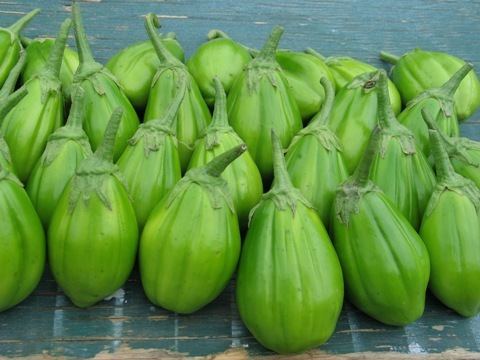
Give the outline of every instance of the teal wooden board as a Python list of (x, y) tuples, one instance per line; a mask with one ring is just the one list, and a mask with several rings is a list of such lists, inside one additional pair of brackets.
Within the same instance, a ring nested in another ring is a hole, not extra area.
[[(386, 68), (378, 59), (378, 52), (383, 49), (400, 54), (415, 47), (446, 51), (470, 61), (480, 69), (480, 47), (476, 43), (480, 29), (480, 2), (455, 0), (354, 1), (348, 0), (331, 1), (299, 0), (284, 1), (266, 0), (261, 1), (125, 0), (91, 0), (82, 2), (85, 26), (98, 61), (105, 62), (117, 51), (135, 41), (146, 39), (142, 16), (150, 12), (159, 13), (165, 31), (175, 31), (189, 56), (203, 40), (209, 29), (218, 28), (226, 31), (234, 38), (252, 47), (259, 47), (274, 24), (283, 24), (286, 30), (281, 46), (300, 50), (310, 46), (327, 55), (350, 55)], [(105, 301), (87, 310), (75, 308), (64, 296), (47, 271), (37, 290), (24, 302), (15, 308), (0, 314), (0, 357), (25, 357), (33, 355), (80, 358), (96, 357), (117, 359), (150, 358), (178, 354), (201, 356), (222, 353), (227, 357), (239, 358), (272, 354), (256, 342), (239, 320), (234, 300), (234, 280), (212, 304), (192, 315), (180, 316), (153, 306), (145, 298), (136, 271), (123, 288), (124, 293), (109, 301)], [(357, 354), (359, 358), (369, 357), (373, 351), (381, 358), (392, 352), (399, 356), (417, 354), (442, 354), (448, 358), (480, 358), (480, 317), (465, 319), (451, 312), (428, 294), (425, 315), (415, 323), (403, 328), (385, 326), (367, 317), (346, 302), (334, 335), (328, 342), (306, 356), (324, 356), (332, 359), (343, 354)], [(35, 6), (43, 8), (42, 13), (35, 18), (23, 33), (28, 36), (54, 36), (62, 20), (69, 15), (70, 1), (48, 0), (0, 0), (0, 25), (8, 25)], [(480, 113), (461, 126), (462, 134), (480, 141)]]

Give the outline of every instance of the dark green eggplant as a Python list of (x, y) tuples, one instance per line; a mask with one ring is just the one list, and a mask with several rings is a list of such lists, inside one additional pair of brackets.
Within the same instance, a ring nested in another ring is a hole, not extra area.
[(288, 147), (292, 138), (302, 127), (302, 119), (294, 98), (290, 91), (289, 86), (282, 69), (275, 59), (276, 50), (283, 31), (282, 27), (276, 26), (259, 54), (246, 66), (244, 70), (236, 79), (227, 97), (228, 118), (231, 125), (240, 137), (244, 140), (266, 183), (270, 183), (273, 173), (273, 160), (271, 150), (272, 146), (270, 133), (273, 128), (280, 138), (284, 148)]
[[(404, 104), (406, 104), (420, 94), (426, 90), (440, 87), (452, 77), (466, 62), (459, 58), (443, 52), (427, 51), (417, 48), (399, 57), (386, 52), (381, 52), (380, 57), (383, 60), (394, 65), (391, 71), (391, 75), (392, 79), (400, 93)], [(455, 103), (455, 109), (459, 120), (464, 120), (473, 114), (480, 105), (480, 82), (475, 72), (471, 70), (468, 75), (464, 78), (454, 95)]]
[(33, 169), (28, 181), (26, 188), (28, 194), (45, 228), (48, 228), (52, 215), (63, 192), (66, 186), (75, 173), (79, 163), (92, 154), (91, 148), (86, 134), (82, 128), (82, 124), (84, 116), (84, 92), (81, 88), (77, 88), (75, 94), (69, 116), (65, 125), (56, 130), (49, 138), (45, 150)]
[(9, 309), (24, 300), (36, 287), (40, 280), (44, 270), (46, 255), (46, 246), (45, 237), (41, 223), (20, 181), (14, 175), (0, 166), (0, 216), (2, 224), (0, 228), (0, 277), (0, 312)]
[(116, 108), (113, 113), (106, 129), (104, 139), (93, 155), (89, 156), (80, 163), (73, 178), (69, 181), (62, 194), (54, 211), (48, 231), (48, 251), (50, 268), (55, 279), (65, 293), (77, 307), (87, 308), (115, 292), (127, 279), (135, 262), (138, 238), (138, 228), (133, 207), (118, 167), (113, 164), (115, 136), (122, 118), (122, 108)]
[(139, 124), (139, 119), (133, 107), (121, 89), (117, 81), (110, 71), (94, 60), (92, 52), (84, 29), (80, 11), (80, 7), (78, 2), (74, 2), (72, 6), (72, 12), (75, 34), (75, 38), (79, 55), (80, 64), (74, 76), (72, 92), (72, 97), (76, 87), (81, 87), (85, 92), (85, 118), (83, 124), (84, 129), (90, 141), (93, 150), (95, 151), (102, 141), (108, 122), (115, 108), (120, 107), (123, 109), (123, 115), (115, 142), (114, 159), (116, 160), (122, 153), (128, 141), (135, 132)]
[(12, 70), (19, 59), (22, 47), (19, 37), (20, 31), (31, 21), (34, 16), (40, 12), (40, 9), (35, 9), (25, 15), (14, 24), (7, 28), (0, 28), (0, 88), (4, 84), (11, 70)]
[(58, 77), (67, 38), (71, 25), (70, 19), (66, 19), (62, 24), (48, 61), (42, 71), (25, 83), (23, 87), (27, 89), (28, 93), (5, 117), (1, 126), (1, 130), (10, 149), (14, 171), (23, 183), (27, 180), (33, 168), (45, 149), (46, 144), (51, 133), (63, 124), (64, 116), (64, 101), (61, 89), (61, 83)]
[(142, 228), (153, 209), (181, 178), (181, 165), (177, 147), (178, 143), (175, 133), (175, 121), (186, 92), (186, 82), (178, 84), (179, 88), (167, 112), (162, 118), (141, 124), (134, 136), (130, 139), (126, 148), (117, 163), (126, 181), (136, 214), (139, 227)]
[[(438, 182), (430, 200), (420, 230), (420, 235), (424, 241), (430, 255), (431, 272), (429, 287), (433, 294), (443, 303), (464, 317), (471, 317), (477, 315), (480, 311), (480, 191), (472, 181), (457, 174), (452, 167), (439, 135), (435, 130), (430, 130), (433, 154), (435, 159)], [(428, 111), (424, 111), (424, 116), (429, 116)]]
[(464, 64), (442, 87), (427, 90), (416, 97), (409, 102), (405, 110), (398, 116), (398, 120), (405, 126), (411, 130), (415, 136), (419, 149), (428, 157), (430, 153), (430, 144), (427, 124), (423, 121), (421, 113), (422, 109), (428, 109), (429, 114), (434, 118), (440, 130), (446, 135), (457, 137), (460, 133), (457, 116), (454, 107), (455, 104), (454, 95), (463, 78), (469, 73), (472, 68), (471, 64)]
[[(220, 79), (215, 77), (216, 98), (213, 119), (203, 135), (196, 143), (189, 165), (189, 169), (203, 166), (221, 154), (243, 143), (241, 139), (228, 123), (226, 104), (226, 96)], [(249, 212), (259, 201), (263, 192), (263, 187), (260, 173), (251, 156), (247, 150), (234, 162), (223, 171), (221, 177), (227, 181), (239, 220), (240, 226), (246, 226), (248, 221)]]
[[(338, 91), (344, 87), (356, 77), (362, 74), (378, 71), (378, 69), (371, 65), (354, 58), (343, 56), (326, 58), (311, 48), (308, 48), (305, 52), (314, 56), (324, 61), (333, 77), (335, 85), (336, 91)], [(388, 84), (390, 99), (394, 113), (397, 115), (401, 110), (402, 104), (400, 95), (394, 83), (389, 79)]]
[(373, 136), (379, 137), (375, 141), (378, 145), (373, 156), (369, 176), (370, 180), (377, 185), (392, 202), (403, 214), (416, 230), (419, 226), (426, 206), (435, 185), (435, 176), (425, 156), (417, 147), (414, 136), (408, 129), (398, 122), (390, 106), (387, 85), (387, 76), (384, 70), (380, 70), (380, 76), (378, 84), (378, 121), (380, 129)]
[(382, 138), (379, 133), (381, 129), (377, 128), (361, 162), (352, 176), (340, 186), (337, 192), (332, 213), (333, 242), (343, 269), (347, 298), (359, 309), (375, 319), (389, 325), (406, 325), (416, 320), (423, 314), (430, 267), (428, 253), (422, 240), (404, 216), (388, 198), (369, 178), (370, 168), (380, 146)]
[(236, 77), (240, 74), (247, 63), (251, 60), (251, 56), (248, 50), (242, 45), (234, 41), (226, 34), (219, 30), (212, 30), (207, 34), (208, 41), (200, 45), (188, 61), (187, 66), (189, 71), (194, 77), (207, 104), (213, 106), (215, 99), (215, 94), (214, 77), (218, 76), (223, 86), (224, 90), (228, 93)]
[(169, 53), (162, 42), (155, 28), (160, 26), (158, 18), (152, 13), (147, 15), (145, 22), (145, 27), (154, 47), (160, 62), (157, 72), (152, 81), (151, 87), (144, 118), (145, 121), (161, 118), (167, 111), (169, 106), (179, 89), (178, 83), (186, 82), (186, 92), (176, 118), (176, 133), (179, 143), (178, 149), (182, 168), (185, 171), (191, 156), (193, 147), (200, 135), (211, 121), (211, 115), (197, 84), (185, 65)]
[(237, 217), (227, 183), (220, 176), (226, 167), (246, 150), (246, 146), (242, 144), (215, 158), (205, 166), (189, 170), (183, 179), (178, 182), (172, 190), (155, 208), (149, 217), (144, 228), (140, 242), (139, 259), (141, 277), (144, 290), (149, 300), (156, 305), (178, 313), (191, 313), (203, 307), (216, 298), (228, 283), (236, 267), (240, 253), (241, 239)]
[(321, 82), (326, 95), (322, 109), (310, 122), (308, 126), (298, 132), (287, 150), (286, 157), (287, 170), (293, 185), (300, 190), (305, 197), (315, 208), (324, 224), (328, 225), (330, 217), (332, 205), (337, 187), (349, 176), (342, 155), (343, 147), (337, 137), (326, 125), (330, 114), (334, 99), (334, 92), (332, 83), (324, 76)]
[[(158, 57), (151, 41), (147, 40), (133, 44), (122, 50), (112, 57), (105, 66), (110, 70), (116, 78), (128, 98), (132, 104), (137, 110), (142, 111), (146, 106), (151, 84), (160, 64)], [(165, 36), (161, 36), (161, 41), (172, 55), (182, 62), (184, 61), (184, 52), (180, 44), (177, 40), (175, 34), (170, 33)]]
[(273, 134), (274, 182), (271, 189), (252, 212), (249, 229), (243, 247), (237, 276), (236, 301), (241, 318), (249, 330), (260, 343), (267, 348), (282, 354), (300, 352), (319, 346), (328, 340), (334, 331), (342, 307), (344, 291), (342, 273), (339, 261), (324, 226), (308, 200), (291, 184), (282, 153), (282, 146), (278, 137)]

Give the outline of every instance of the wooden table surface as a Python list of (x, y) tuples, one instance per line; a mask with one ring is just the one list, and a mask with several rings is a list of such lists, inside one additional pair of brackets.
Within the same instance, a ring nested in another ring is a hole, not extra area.
[[(90, 0), (82, 2), (84, 21), (97, 60), (104, 62), (117, 51), (135, 41), (146, 39), (142, 16), (152, 11), (161, 16), (164, 32), (175, 31), (189, 56), (204, 39), (210, 28), (220, 28), (247, 45), (259, 47), (274, 24), (283, 24), (286, 29), (281, 47), (301, 50), (309, 45), (325, 55), (351, 55), (381, 67), (377, 52), (383, 49), (400, 54), (415, 47), (446, 51), (468, 60), (480, 69), (480, 1), (442, 0), (416, 1), (412, 0), (394, 1), (354, 0), (326, 1), (302, 0), (280, 1), (271, 0), (257, 1), (129, 0)], [(114, 298), (86, 310), (75, 308), (63, 294), (48, 272), (32, 296), (15, 308), (0, 314), (0, 358), (25, 357), (40, 359), (62, 358), (131, 359), (150, 359), (162, 357), (203, 356), (219, 358), (244, 358), (250, 356), (274, 356), (255, 341), (240, 321), (234, 301), (233, 281), (216, 301), (191, 316), (180, 316), (153, 306), (145, 298), (136, 272)], [(426, 312), (419, 321), (403, 328), (385, 326), (365, 316), (346, 303), (335, 333), (328, 343), (297, 358), (352, 359), (383, 358), (394, 359), (407, 358), (480, 359), (480, 316), (468, 319), (459, 317), (428, 294)], [(69, 15), (71, 2), (56, 0), (0, 0), (0, 25), (7, 26), (36, 6), (44, 9), (23, 32), (28, 36), (54, 36), (62, 20)], [(460, 126), (464, 135), (480, 140), (479, 111), (474, 117)]]

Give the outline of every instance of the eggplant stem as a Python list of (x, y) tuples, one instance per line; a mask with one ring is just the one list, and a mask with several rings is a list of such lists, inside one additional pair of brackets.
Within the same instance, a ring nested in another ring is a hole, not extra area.
[(454, 73), (450, 79), (441, 86), (440, 90), (446, 94), (448, 96), (453, 97), (456, 91), (460, 85), (462, 81), (466, 76), (473, 68), (473, 65), (469, 63), (465, 63), (461, 68)]
[(109, 162), (113, 162), (114, 152), (114, 147), (116, 136), (123, 113), (123, 109), (121, 107), (117, 107), (113, 112), (107, 125), (102, 142), (95, 152), (96, 157)]
[(20, 58), (16, 64), (12, 69), (9, 74), (3, 86), (0, 91), (0, 100), (5, 98), (13, 92), (17, 83), (18, 78), (23, 69), (26, 62), (26, 51), (22, 50), (20, 54)]
[(325, 77), (321, 77), (320, 81), (325, 93), (325, 97), (324, 102), (320, 111), (311, 121), (309, 126), (326, 125), (328, 121), (333, 105), (334, 99), (335, 94), (334, 89), (330, 81)]
[(77, 128), (82, 128), (84, 115), (84, 98), (85, 92), (81, 86), (78, 86), (72, 96), (72, 104), (68, 118), (66, 122), (66, 127)]
[(272, 31), (260, 52), (255, 59), (260, 59), (263, 61), (275, 61), (276, 51), (278, 47), (281, 37), (285, 29), (281, 26), (275, 26)]
[(245, 144), (241, 144), (221, 154), (213, 159), (208, 163), (204, 166), (205, 172), (211, 176), (219, 177), (226, 168), (232, 162), (247, 150), (247, 146)]
[(355, 182), (360, 186), (364, 186), (368, 183), (369, 179), (369, 175), (372, 162), (378, 150), (377, 150), (380, 145), (381, 133), (381, 128), (377, 125), (372, 132), (369, 142), (361, 160), (354, 172), (352, 176)]
[(56, 78), (58, 78), (60, 73), (60, 69), (62, 64), (64, 52), (68, 36), (72, 23), (71, 19), (67, 18), (61, 25), (59, 32), (55, 41), (52, 49), (50, 53), (46, 64), (44, 68), (45, 73), (50, 74)]
[(308, 54), (312, 55), (320, 59), (320, 60), (324, 60), (327, 58), (312, 48), (308, 48), (303, 51)]
[(393, 54), (385, 51), (381, 51), (380, 54), (380, 58), (381, 60), (391, 64), (394, 65), (397, 63), (400, 58), (400, 57)]
[(75, 37), (80, 63), (82, 64), (90, 62), (95, 62), (91, 48), (86, 35), (80, 10), (80, 6), (77, 1), (73, 1), (72, 12), (74, 28)]
[(16, 35), (18, 35), (21, 30), (38, 14), (41, 10), (37, 8), (29, 12), (8, 28), (8, 30), (9, 30)]
[(227, 113), (227, 107), (226, 94), (223, 86), (219, 78), (216, 75), (213, 80), (215, 89), (215, 102), (212, 120), (210, 127), (215, 128), (224, 128), (229, 126), (228, 122)]
[(165, 46), (162, 41), (156, 30), (156, 29), (160, 27), (160, 23), (157, 16), (152, 13), (148, 13), (145, 19), (145, 28), (154, 48), (159, 59), (162, 65), (182, 65), (182, 63), (171, 54)]
[(207, 37), (208, 40), (211, 40), (219, 38), (231, 39), (231, 37), (226, 33), (221, 30), (217, 29), (213, 29), (208, 32)]
[[(451, 163), (447, 152), (445, 148), (441, 138), (439, 134), (436, 130), (429, 129), (429, 136), (432, 148), (432, 152), (434, 157), (435, 163), (435, 168), (438, 182), (442, 182), (446, 180), (454, 177), (455, 172)], [(428, 116), (430, 115), (422, 110), (422, 116)]]
[(281, 189), (290, 188), (294, 188), (288, 173), (284, 156), (281, 142), (279, 138), (273, 128), (271, 131), (271, 136), (273, 151), (273, 161), (274, 179), (273, 183), (272, 188), (275, 187)]
[(381, 69), (383, 70), (379, 70), (379, 77), (377, 90), (378, 102), (378, 121), (381, 127), (386, 128), (390, 127), (397, 124), (398, 122), (391, 106), (388, 87), (388, 78), (385, 70)]

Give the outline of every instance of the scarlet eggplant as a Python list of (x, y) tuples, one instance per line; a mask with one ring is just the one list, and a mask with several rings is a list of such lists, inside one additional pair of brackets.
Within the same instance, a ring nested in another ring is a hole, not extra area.
[[(105, 66), (110, 70), (116, 78), (129, 100), (136, 109), (141, 111), (145, 108), (147, 101), (152, 81), (160, 65), (158, 57), (151, 41), (145, 41), (136, 43), (122, 50), (112, 57)], [(184, 52), (174, 33), (169, 33), (165, 36), (161, 36), (161, 41), (172, 55), (182, 62), (184, 61)]]
[(33, 169), (28, 181), (26, 189), (34, 206), (42, 221), (44, 227), (48, 228), (53, 213), (56, 207), (60, 197), (67, 184), (74, 175), (79, 163), (92, 154), (87, 135), (82, 128), (82, 124), (84, 116), (84, 91), (79, 87), (75, 93), (71, 110), (65, 126), (58, 128), (49, 138), (45, 150)]
[(186, 83), (178, 83), (179, 88), (167, 112), (162, 118), (141, 124), (134, 136), (130, 139), (126, 148), (117, 163), (126, 181), (136, 214), (139, 228), (143, 228), (148, 217), (153, 209), (181, 178), (181, 166), (177, 147), (178, 145), (175, 133), (175, 120), (186, 92)]
[(207, 35), (208, 41), (199, 47), (187, 62), (188, 69), (195, 79), (205, 100), (208, 105), (213, 105), (215, 100), (215, 94), (214, 77), (218, 76), (226, 92), (228, 93), (236, 76), (241, 73), (246, 64), (252, 59), (247, 49), (233, 40), (226, 34), (219, 30), (211, 30)]
[(80, 60), (80, 64), (74, 76), (73, 87), (72, 91), (74, 92), (76, 87), (82, 87), (85, 92), (85, 98), (84, 102), (85, 110), (85, 118), (83, 124), (86, 133), (89, 138), (93, 150), (96, 150), (99, 145), (102, 141), (105, 130), (113, 110), (118, 107), (123, 108), (123, 115), (115, 141), (114, 160), (118, 159), (125, 147), (129, 138), (134, 134), (139, 124), (139, 119), (133, 107), (121, 89), (114, 76), (105, 68), (99, 63), (95, 61), (86, 36), (81, 17), (79, 3), (75, 1), (72, 6), (72, 11), (76, 42)]
[(346, 288), (347, 298), (359, 309), (375, 319), (389, 325), (406, 325), (416, 320), (423, 314), (425, 303), (425, 295), (429, 277), (430, 264), (427, 250), (422, 240), (408, 221), (386, 196), (369, 178), (372, 160), (376, 156), (382, 139), (377, 128), (361, 162), (352, 176), (340, 186), (337, 192), (332, 213), (333, 242), (342, 266)]
[(211, 116), (208, 107), (203, 99), (197, 84), (185, 65), (169, 53), (160, 39), (155, 29), (159, 24), (158, 18), (153, 14), (148, 14), (145, 21), (145, 26), (160, 61), (160, 65), (152, 82), (144, 118), (145, 121), (161, 118), (167, 111), (169, 106), (179, 89), (178, 84), (185, 82), (186, 86), (186, 92), (176, 118), (176, 133), (179, 143), (178, 149), (182, 168), (182, 171), (186, 169), (191, 156), (193, 147), (195, 142), (211, 120)]
[(9, 74), (19, 59), (22, 47), (19, 37), (20, 31), (31, 21), (34, 16), (40, 12), (40, 9), (35, 9), (24, 16), (8, 28), (0, 28), (0, 88), (4, 84)]
[(112, 163), (115, 139), (122, 116), (122, 108), (117, 108), (113, 112), (105, 133), (104, 139), (93, 155), (89, 156), (80, 163), (73, 178), (69, 181), (62, 194), (54, 211), (48, 231), (48, 251), (50, 267), (56, 281), (75, 305), (81, 307), (89, 307), (116, 291), (127, 279), (135, 262), (138, 238), (138, 230), (133, 207), (117, 166)]
[[(455, 173), (446, 153), (439, 135), (435, 130), (430, 130), (432, 149), (435, 159), (438, 182), (430, 200), (420, 230), (420, 234), (425, 243), (430, 255), (431, 271), (429, 287), (433, 294), (443, 303), (461, 315), (468, 317), (477, 315), (480, 311), (480, 191), (473, 182)], [(425, 117), (430, 116), (427, 111), (423, 111)]]
[(333, 334), (343, 303), (343, 281), (341, 269), (338, 259), (324, 226), (312, 206), (299, 190), (293, 187), (288, 175), (279, 138), (272, 133), (274, 150), (274, 182), (270, 191), (264, 195), (260, 203), (252, 211), (249, 229), (243, 247), (237, 276), (236, 301), (241, 318), (249, 330), (263, 346), (280, 353), (289, 353), (300, 352), (323, 344)]
[[(417, 48), (399, 57), (386, 52), (381, 52), (381, 59), (394, 65), (391, 71), (392, 79), (400, 93), (404, 104), (406, 104), (418, 95), (426, 90), (440, 87), (460, 69), (466, 63), (461, 59), (446, 53), (433, 51), (427, 51)], [(474, 113), (476, 109), (480, 106), (480, 81), (475, 73), (472, 69), (468, 75), (464, 78), (454, 95), (455, 103), (455, 109), (459, 120), (464, 120)]]
[(227, 101), (228, 117), (231, 125), (246, 144), (261, 173), (264, 180), (268, 183), (271, 179), (273, 171), (273, 163), (271, 150), (272, 146), (270, 133), (273, 128), (280, 138), (283, 147), (287, 148), (293, 136), (302, 128), (302, 120), (297, 106), (293, 96), (290, 92), (288, 83), (279, 64), (275, 59), (276, 50), (283, 31), (282, 27), (276, 26), (259, 54), (246, 66), (244, 70), (236, 79), (229, 93)]
[(247, 149), (243, 143), (215, 158), (205, 166), (189, 170), (183, 179), (179, 181), (171, 191), (155, 208), (147, 220), (140, 242), (139, 258), (141, 278), (146, 295), (152, 303), (178, 313), (191, 313), (205, 306), (218, 296), (228, 283), (236, 267), (240, 253), (241, 238), (237, 218), (227, 183), (220, 176), (223, 170)]
[(333, 86), (327, 78), (323, 76), (321, 83), (326, 95), (322, 110), (311, 121), (308, 126), (299, 131), (288, 148), (286, 156), (286, 162), (289, 175), (293, 185), (300, 190), (306, 199), (310, 201), (324, 223), (328, 225), (332, 205), (337, 187), (349, 176), (342, 155), (342, 146), (336, 135), (326, 126), (334, 99), (334, 93)]
[(48, 138), (53, 131), (62, 125), (64, 113), (64, 104), (60, 81), (58, 77), (62, 60), (63, 52), (71, 25), (70, 19), (66, 19), (62, 24), (53, 49), (45, 66), (41, 72), (29, 80), (24, 86), (28, 90), (28, 94), (6, 115), (1, 126), (1, 130), (10, 149), (15, 174), (24, 182), (28, 179), (29, 175), (45, 148)]
[(0, 166), (0, 216), (2, 223), (0, 230), (0, 275), (0, 312), (10, 308), (24, 300), (35, 288), (40, 280), (45, 266), (46, 250), (45, 238), (41, 223), (21, 183), (14, 175)]
[[(220, 154), (243, 143), (243, 142), (228, 123), (226, 107), (226, 96), (220, 79), (216, 76), (214, 80), (216, 91), (216, 97), (215, 106), (212, 123), (208, 126), (203, 135), (196, 143), (189, 165), (189, 169), (199, 167), (204, 165)], [(259, 201), (263, 192), (262, 182), (260, 173), (247, 149), (235, 162), (234, 162), (223, 171), (221, 177), (227, 181), (239, 219), (240, 226), (246, 226), (248, 221), (249, 212)]]
[(471, 64), (465, 64), (441, 87), (427, 90), (416, 97), (408, 103), (406, 109), (399, 115), (398, 119), (401, 123), (412, 131), (415, 136), (419, 149), (427, 156), (430, 154), (430, 144), (427, 125), (422, 119), (421, 110), (428, 109), (429, 114), (431, 114), (437, 124), (440, 131), (449, 136), (459, 136), (459, 129), (457, 117), (454, 108), (455, 103), (453, 95), (464, 77), (469, 73), (472, 68)]

